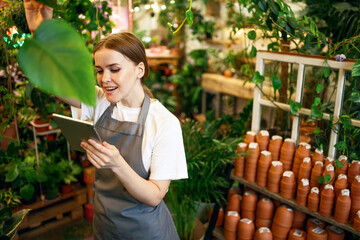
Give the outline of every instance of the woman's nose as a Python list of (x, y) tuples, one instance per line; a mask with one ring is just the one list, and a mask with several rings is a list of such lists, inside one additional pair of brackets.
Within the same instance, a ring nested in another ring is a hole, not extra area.
[(110, 80), (110, 72), (108, 71), (104, 71), (102, 78), (102, 82), (109, 82)]

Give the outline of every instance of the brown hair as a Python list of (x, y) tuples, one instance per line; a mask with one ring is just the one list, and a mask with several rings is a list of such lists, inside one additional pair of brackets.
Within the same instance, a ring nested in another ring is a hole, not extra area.
[(121, 33), (112, 34), (100, 40), (94, 47), (93, 52), (94, 53), (100, 49), (105, 48), (117, 51), (133, 62), (137, 65), (142, 62), (145, 67), (145, 71), (143, 77), (141, 78), (141, 82), (145, 91), (150, 97), (154, 97), (151, 92), (144, 84), (145, 79), (149, 76), (149, 68), (146, 56), (145, 49), (144, 45), (142, 43), (133, 33), (129, 32), (119, 32)]

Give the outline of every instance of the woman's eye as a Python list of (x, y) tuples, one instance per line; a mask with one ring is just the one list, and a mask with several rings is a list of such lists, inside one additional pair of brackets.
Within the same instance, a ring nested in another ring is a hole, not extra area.
[(103, 70), (96, 70), (97, 75), (98, 74), (102, 74), (103, 72)]
[(120, 69), (112, 69), (111, 71), (112, 73), (116, 73), (120, 71)]

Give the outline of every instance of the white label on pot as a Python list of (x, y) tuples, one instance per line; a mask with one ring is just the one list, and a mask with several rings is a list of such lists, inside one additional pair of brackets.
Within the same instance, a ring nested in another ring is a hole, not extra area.
[(309, 184), (309, 180), (304, 178), (302, 179), (301, 180), (303, 186), (308, 186)]
[(307, 143), (303, 142), (300, 142), (299, 145), (300, 145), (306, 148), (306, 149), (310, 149), (311, 147), (311, 145)]
[(278, 161), (273, 161), (271, 162), (274, 167), (278, 166), (282, 166), (284, 164), (282, 162)]
[(339, 161), (346, 160), (347, 160), (347, 156), (343, 155), (342, 155), (340, 156), (339, 157)]
[(247, 191), (243, 194), (246, 195), (255, 194), (255, 192), (253, 191)]
[(293, 212), (293, 209), (289, 206), (285, 204), (283, 205), (288, 211)]
[(300, 230), (296, 229), (295, 230), (293, 233), (293, 235), (298, 237), (302, 237), (304, 232)]
[(284, 177), (291, 177), (293, 173), (292, 171), (285, 171), (283, 174)]
[(281, 139), (282, 141), (282, 137), (278, 135), (273, 135), (272, 137), (272, 141), (273, 140)]
[(337, 233), (338, 234), (342, 234), (343, 232), (343, 230), (339, 228), (334, 225), (330, 226), (329, 229), (330, 229)]
[(359, 219), (360, 217), (360, 210), (356, 213), (358, 217)]
[(326, 166), (326, 170), (329, 172), (334, 171), (334, 166), (333, 166), (330, 164)]
[(247, 147), (247, 143), (242, 142), (237, 145), (241, 148), (246, 148)]
[(323, 162), (321, 161), (317, 161), (316, 160), (315, 165), (318, 164), (320, 164), (322, 168), (323, 166)]
[(325, 159), (331, 163), (334, 162), (334, 159), (329, 157), (328, 157)]
[(253, 149), (257, 148), (258, 144), (259, 143), (253, 142), (252, 141), (249, 145), (249, 148)]
[(338, 179), (346, 179), (347, 181), (347, 175), (343, 174), (339, 174), (338, 177)]
[(357, 163), (360, 164), (360, 161), (358, 160), (352, 160), (350, 165), (353, 164)]
[(261, 130), (260, 133), (262, 136), (269, 136), (269, 132), (266, 130)]
[(312, 193), (319, 194), (319, 188), (317, 187), (312, 187), (310, 192)]
[(260, 227), (259, 230), (260, 233), (269, 232), (270, 232), (270, 229), (266, 227)]
[(311, 161), (310, 157), (305, 157), (303, 160), (303, 162), (309, 163)]
[(359, 183), (360, 181), (360, 175), (356, 175), (355, 178)]
[(270, 155), (272, 153), (266, 150), (262, 150), (264, 151), (261, 151), (261, 155), (262, 154), (266, 156)]
[(238, 212), (236, 211), (228, 211), (227, 214), (227, 216), (235, 216), (235, 217), (239, 216)]
[(252, 222), (252, 220), (245, 218), (243, 218), (239, 221), (246, 223), (247, 224), (251, 224)]
[(326, 184), (324, 188), (325, 189), (332, 189), (333, 190), (334, 189), (332, 185), (330, 184)]
[(261, 199), (263, 200), (261, 201), (267, 202), (271, 202), (271, 199), (266, 197), (265, 197)]
[(313, 222), (311, 223), (315, 223), (314, 224), (319, 226), (323, 224), (324, 223), (319, 220), (315, 218), (311, 220)]
[(321, 228), (317, 227), (315, 228), (313, 228), (312, 231), (313, 232), (317, 234), (321, 234), (325, 232), (326, 231)]
[(321, 149), (316, 149), (315, 152), (321, 155), (323, 154), (323, 150)]
[(295, 141), (291, 138), (287, 138), (283, 141), (287, 142), (291, 142), (295, 143)]
[(255, 136), (256, 134), (256, 132), (252, 131), (247, 131), (247, 133), (245, 134)]
[(350, 196), (350, 192), (349, 189), (342, 189), (341, 192), (342, 196)]

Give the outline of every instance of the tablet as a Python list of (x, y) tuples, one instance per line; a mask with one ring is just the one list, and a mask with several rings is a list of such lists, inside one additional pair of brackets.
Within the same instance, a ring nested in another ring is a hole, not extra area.
[(85, 152), (83, 148), (80, 146), (81, 140), (87, 140), (92, 138), (100, 142), (102, 142), (100, 137), (94, 126), (95, 125), (91, 122), (80, 120), (65, 116), (54, 113), (52, 115), (54, 120), (61, 130), (63, 134), (69, 143), (72, 150), (80, 151)]

